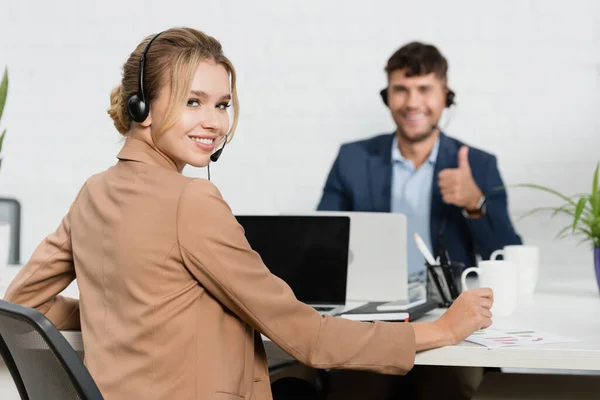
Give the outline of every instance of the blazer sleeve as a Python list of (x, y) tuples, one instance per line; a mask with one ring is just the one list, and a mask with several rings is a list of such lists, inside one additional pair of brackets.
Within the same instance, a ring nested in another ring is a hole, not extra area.
[(297, 300), (289, 286), (269, 271), (257, 253), (250, 248), (243, 231), (216, 187), (207, 181), (197, 179), (188, 184), (181, 197), (178, 212), (178, 236), (180, 251), (186, 266), (204, 288), (224, 306), (256, 330), (267, 336), (286, 352), (306, 365), (318, 368), (337, 368), (367, 370), (389, 374), (405, 374), (414, 365), (415, 349), (414, 330), (410, 324), (377, 322), (367, 323), (321, 315), (312, 308)]
[(343, 148), (343, 146), (339, 152), (330, 171), (324, 187), (322, 196), (317, 208), (320, 211), (352, 211), (352, 202), (351, 195), (344, 184), (341, 163)]
[(481, 189), (486, 197), (486, 211), (484, 217), (477, 219), (467, 219), (467, 224), (471, 234), (472, 241), (477, 252), (481, 255), (483, 259), (488, 259), (493, 251), (500, 249), (507, 245), (516, 244), (522, 244), (522, 240), (515, 230), (509, 217), (507, 195), (504, 188), (504, 184), (497, 166), (496, 157), (492, 156), (485, 169), (485, 183)]
[(76, 278), (72, 250), (70, 216), (79, 199), (81, 190), (55, 232), (49, 235), (40, 243), (27, 263), (19, 272), (9, 286), (5, 294), (4, 300), (36, 309), (46, 316), (59, 330), (80, 329), (79, 300), (57, 295), (63, 290)]

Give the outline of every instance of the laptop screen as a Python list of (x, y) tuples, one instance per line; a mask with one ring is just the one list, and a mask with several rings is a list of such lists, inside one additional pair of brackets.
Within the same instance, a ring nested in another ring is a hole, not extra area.
[(308, 304), (345, 305), (346, 296), (350, 219), (346, 216), (264, 216), (235, 216), (243, 228), (250, 246), (258, 253), (269, 270), (284, 281), (290, 286), (298, 300)]

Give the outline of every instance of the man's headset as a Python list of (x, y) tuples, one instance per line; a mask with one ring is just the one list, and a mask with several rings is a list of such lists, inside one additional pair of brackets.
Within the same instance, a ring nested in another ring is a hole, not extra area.
[[(129, 97), (127, 104), (127, 110), (130, 118), (134, 121), (140, 123), (147, 119), (150, 109), (150, 104), (145, 97), (143, 80), (144, 76), (145, 59), (150, 46), (154, 40), (165, 31), (156, 34), (148, 43), (145, 47), (140, 59), (138, 79), (138, 91)], [(222, 147), (211, 155), (210, 160), (215, 163), (219, 158), (223, 151), (227, 141), (227, 134)]]
[[(456, 104), (454, 100), (455, 96), (455, 93), (451, 90), (449, 88), (446, 97), (446, 107), (449, 107), (455, 104)], [(381, 90), (380, 94), (383, 102), (385, 105), (389, 107), (388, 100), (388, 88), (384, 88), (386, 89)]]

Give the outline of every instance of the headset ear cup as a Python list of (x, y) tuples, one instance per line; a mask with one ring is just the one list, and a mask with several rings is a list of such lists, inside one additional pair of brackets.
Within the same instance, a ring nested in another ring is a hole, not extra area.
[(448, 90), (448, 92), (446, 98), (446, 107), (449, 107), (455, 104), (454, 100), (455, 96), (455, 94), (452, 90)]
[(127, 108), (130, 118), (134, 121), (139, 123), (144, 122), (148, 115), (150, 109), (146, 105), (145, 101), (141, 100), (138, 94), (134, 94), (128, 99)]
[[(455, 104), (454, 100), (455, 96), (455, 92), (451, 90), (449, 90), (446, 97), (446, 107), (449, 107)], [(386, 88), (380, 91), (380, 95), (384, 104), (389, 107), (388, 100), (388, 89)]]
[(384, 104), (389, 107), (388, 102), (388, 89), (386, 88), (380, 91), (380, 95)]

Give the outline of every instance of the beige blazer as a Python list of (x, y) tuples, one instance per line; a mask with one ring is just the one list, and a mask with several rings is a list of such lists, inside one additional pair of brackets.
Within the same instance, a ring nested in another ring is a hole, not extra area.
[[(144, 142), (129, 137), (120, 152), (115, 166), (90, 178), (83, 186), (57, 230), (44, 239), (7, 290), (5, 300), (40, 309), (59, 329), (81, 329), (87, 367), (107, 400), (156, 399), (270, 399), (271, 395), (266, 357), (259, 332), (267, 336), (288, 353), (303, 363), (312, 367), (368, 370), (388, 374), (404, 374), (413, 367), (415, 352), (415, 340), (412, 326), (404, 323), (363, 323), (320, 315), (312, 308), (298, 301), (287, 284), (269, 272), (258, 254), (251, 249), (240, 226), (216, 187), (206, 179), (191, 179), (180, 174), (173, 163)], [(80, 292), (79, 300), (58, 296), (75, 278)]]

